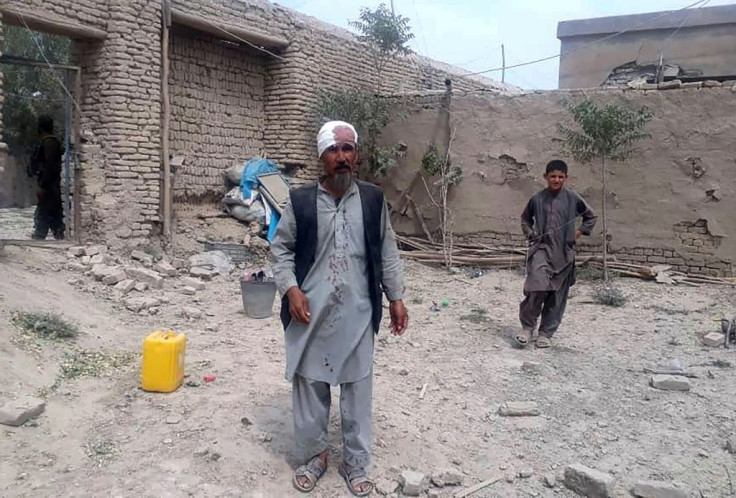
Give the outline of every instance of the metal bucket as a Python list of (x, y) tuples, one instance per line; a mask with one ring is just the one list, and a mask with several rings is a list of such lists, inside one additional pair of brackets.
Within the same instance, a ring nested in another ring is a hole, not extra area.
[(240, 279), (240, 283), (242, 299), (245, 313), (248, 317), (258, 319), (270, 317), (272, 315), (273, 305), (277, 289), (275, 281), (249, 281)]

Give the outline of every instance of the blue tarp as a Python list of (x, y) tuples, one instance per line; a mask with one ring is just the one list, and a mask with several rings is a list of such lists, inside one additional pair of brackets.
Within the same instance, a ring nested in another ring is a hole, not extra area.
[(248, 160), (243, 171), (240, 186), (245, 198), (247, 197), (251, 191), (257, 188), (258, 184), (257, 176), (263, 174), (277, 172), (278, 170), (274, 162), (267, 159), (261, 158), (253, 158)]

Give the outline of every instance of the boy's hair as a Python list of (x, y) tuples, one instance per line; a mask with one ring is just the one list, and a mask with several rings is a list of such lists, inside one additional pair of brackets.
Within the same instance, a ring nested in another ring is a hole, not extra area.
[(564, 161), (560, 160), (551, 160), (546, 166), (545, 175), (550, 173), (553, 171), (560, 171), (565, 174), (569, 173), (568, 172), (568, 166)]
[(37, 131), (40, 133), (47, 133), (51, 134), (54, 130), (54, 125), (53, 118), (48, 115), (42, 115), (38, 117)]

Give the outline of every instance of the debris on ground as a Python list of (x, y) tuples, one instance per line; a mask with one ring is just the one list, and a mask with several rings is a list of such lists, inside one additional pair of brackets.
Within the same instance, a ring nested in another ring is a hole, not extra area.
[(39, 416), (44, 412), (46, 405), (44, 400), (37, 398), (26, 396), (6, 403), (0, 407), (0, 424), (16, 427), (21, 426), (30, 420)]
[(51, 312), (19, 311), (14, 313), (11, 319), (11, 323), (24, 332), (37, 335), (37, 336), (50, 339), (65, 339), (77, 337), (79, 333), (79, 327), (69, 322), (59, 315)]

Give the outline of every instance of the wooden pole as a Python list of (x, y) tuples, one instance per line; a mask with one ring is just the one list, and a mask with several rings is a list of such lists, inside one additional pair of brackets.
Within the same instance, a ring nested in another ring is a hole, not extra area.
[(75, 80), (74, 97), (78, 104), (72, 108), (77, 109), (73, 116), (73, 134), (74, 140), (73, 144), (74, 164), (73, 199), (73, 237), (79, 245), (82, 241), (81, 204), (82, 169), (78, 158), (79, 158), (81, 130), (81, 116), (82, 88), (81, 69), (77, 68), (75, 72)]
[(171, 183), (170, 160), (170, 146), (169, 142), (170, 128), (170, 111), (169, 78), (170, 65), (169, 56), (170, 24), (171, 26), (170, 8), (168, 0), (163, 0), (162, 13), (162, 47), (161, 51), (162, 59), (162, 77), (161, 81), (162, 109), (163, 116), (162, 125), (162, 148), (163, 180), (163, 233), (165, 241), (170, 242), (172, 234), (171, 225)]

